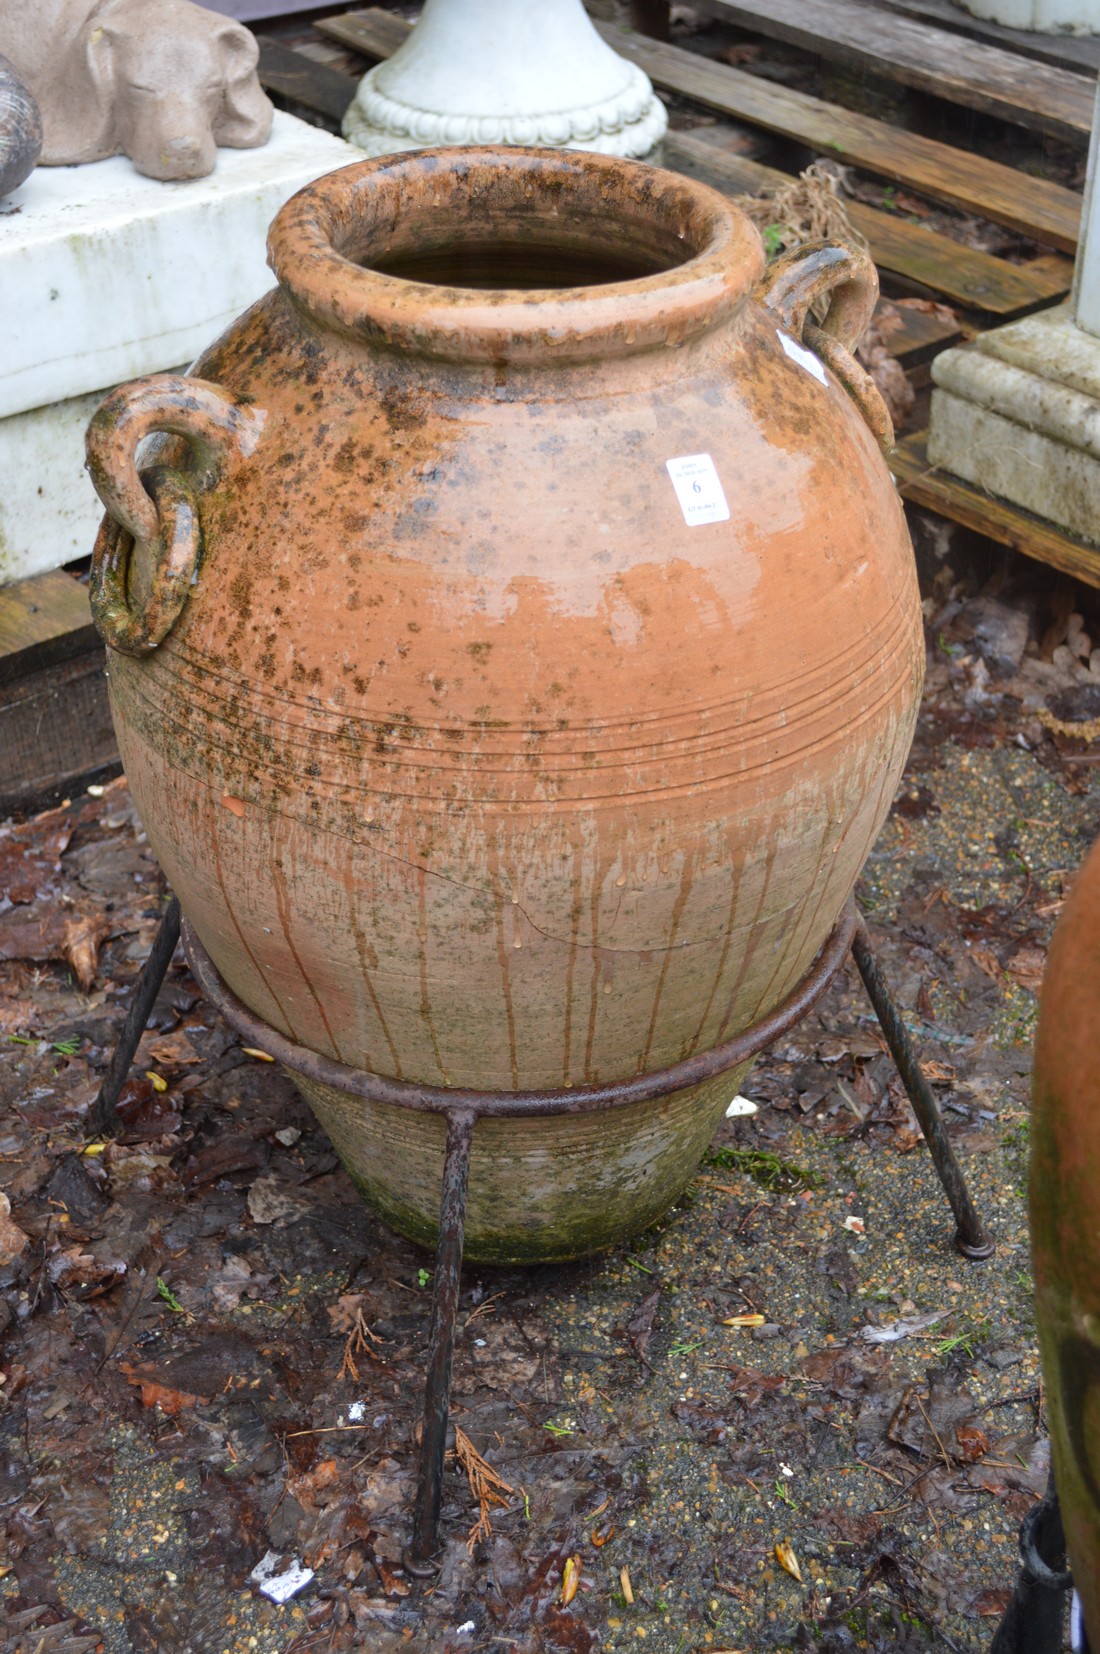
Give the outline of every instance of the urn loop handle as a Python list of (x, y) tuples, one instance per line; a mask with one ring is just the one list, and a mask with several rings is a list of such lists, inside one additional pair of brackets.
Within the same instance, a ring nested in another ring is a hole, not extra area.
[[(86, 438), (88, 470), (107, 513), (99, 530), (93, 556), (90, 596), (95, 623), (107, 644), (122, 652), (139, 656), (153, 650), (167, 636), (182, 611), (200, 567), (202, 552), (201, 498), (222, 478), (229, 463), (253, 453), (266, 417), (213, 383), (183, 376), (152, 375), (119, 388), (107, 397), (91, 419)], [(138, 468), (137, 450), (144, 439), (158, 433), (180, 436), (189, 446), (187, 465)]]
[[(885, 451), (893, 447), (894, 439), (891, 417), (877, 386), (853, 354), (871, 319), (879, 293), (878, 271), (868, 253), (843, 242), (818, 240), (793, 248), (769, 266), (756, 289), (756, 297), (773, 313), (786, 330), (820, 356), (858, 406), (863, 418)], [(827, 299), (828, 307), (820, 324), (810, 319), (811, 308)]]

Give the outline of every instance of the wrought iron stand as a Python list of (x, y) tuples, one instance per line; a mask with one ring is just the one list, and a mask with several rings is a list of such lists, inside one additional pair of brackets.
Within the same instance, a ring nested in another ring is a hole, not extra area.
[(427, 1576), (435, 1571), (454, 1337), (463, 1249), (469, 1162), (474, 1130), (478, 1119), (533, 1117), (604, 1111), (666, 1096), (727, 1072), (752, 1058), (798, 1021), (816, 1004), (851, 951), (933, 1158), (956, 1222), (955, 1246), (970, 1259), (990, 1256), (994, 1244), (980, 1221), (933, 1096), (880, 971), (863, 921), (851, 902), (806, 976), (782, 1005), (735, 1038), (665, 1070), (607, 1085), (536, 1092), (484, 1092), (416, 1085), (354, 1069), (291, 1042), (254, 1016), (228, 989), (172, 897), (139, 983), (91, 1119), (97, 1132), (117, 1129), (117, 1100), (178, 939), (182, 938), (189, 965), (205, 997), (245, 1039), (291, 1070), (366, 1100), (443, 1115), (447, 1125), (422, 1430), (412, 1536), (405, 1563), (411, 1573)]

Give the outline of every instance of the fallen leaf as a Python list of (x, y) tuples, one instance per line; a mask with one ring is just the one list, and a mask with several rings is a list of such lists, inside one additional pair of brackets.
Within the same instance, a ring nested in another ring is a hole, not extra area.
[(960, 1449), (959, 1455), (964, 1463), (971, 1463), (983, 1457), (989, 1450), (990, 1445), (988, 1437), (980, 1428), (966, 1424), (958, 1424), (955, 1429), (955, 1437)]
[(776, 1558), (782, 1568), (798, 1582), (802, 1583), (801, 1569), (794, 1552), (789, 1542), (777, 1542), (774, 1549)]
[(1035, 995), (1039, 993), (1042, 983), (1046, 960), (1044, 951), (1038, 947), (1025, 946), (1018, 950), (1006, 967), (1008, 975), (1019, 985)]
[(988, 948), (977, 946), (970, 950), (969, 957), (976, 966), (994, 982), (999, 985), (1003, 980), (1005, 973), (996, 955)]
[(174, 1416), (185, 1410), (207, 1403), (211, 1399), (161, 1384), (151, 1373), (138, 1371), (130, 1363), (119, 1361), (119, 1368), (125, 1375), (129, 1383), (140, 1389), (142, 1404), (147, 1407), (157, 1407), (168, 1416)]
[(61, 949), (63, 956), (72, 968), (82, 989), (86, 992), (91, 988), (97, 972), (99, 947), (111, 929), (100, 914), (92, 914), (74, 918), (66, 924), (62, 940)]
[(563, 1568), (561, 1601), (563, 1607), (568, 1607), (576, 1595), (581, 1575), (581, 1557), (574, 1555), (568, 1558)]
[(0, 1263), (9, 1263), (22, 1254), (29, 1242), (29, 1238), (10, 1217), (10, 1202), (7, 1195), (0, 1191)]
[(765, 1374), (757, 1370), (742, 1366), (734, 1366), (729, 1369), (728, 1383), (732, 1392), (743, 1396), (747, 1405), (754, 1406), (764, 1393), (779, 1389), (787, 1382), (784, 1374)]
[(627, 1332), (631, 1343), (640, 1361), (648, 1365), (647, 1352), (653, 1329), (654, 1322), (661, 1295), (661, 1288), (657, 1287), (644, 1297), (627, 1325)]
[(267, 1225), (301, 1216), (305, 1206), (303, 1200), (279, 1184), (279, 1180), (273, 1176), (256, 1178), (249, 1189), (247, 1199), (248, 1210), (253, 1222), (259, 1225)]
[(386, 1596), (405, 1597), (411, 1593), (412, 1587), (399, 1571), (399, 1564), (390, 1564), (384, 1557), (376, 1556), (375, 1561)]
[(119, 1260), (100, 1260), (90, 1254), (84, 1253), (79, 1245), (60, 1251), (51, 1258), (47, 1271), (51, 1280), (60, 1290), (87, 1289), (79, 1294), (84, 1299), (99, 1297), (121, 1281), (127, 1272), (127, 1265)]

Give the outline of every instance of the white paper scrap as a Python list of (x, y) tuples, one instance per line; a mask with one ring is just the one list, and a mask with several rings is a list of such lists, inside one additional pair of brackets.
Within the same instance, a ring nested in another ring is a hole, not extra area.
[(752, 1115), (758, 1112), (758, 1104), (745, 1096), (738, 1094), (730, 1103), (726, 1111), (726, 1118)]
[(250, 1578), (258, 1586), (261, 1593), (277, 1604), (284, 1603), (310, 1583), (314, 1577), (314, 1570), (305, 1567), (295, 1559), (283, 1573), (276, 1575), (274, 1570), (279, 1560), (279, 1553), (268, 1551), (252, 1571)]
[(709, 454), (697, 454), (668, 459), (666, 466), (686, 523), (690, 526), (726, 521), (730, 518), (729, 507), (713, 461)]
[(828, 380), (824, 367), (818, 357), (811, 351), (787, 335), (781, 330), (777, 329), (777, 336), (787, 356), (816, 378), (823, 385), (827, 386)]

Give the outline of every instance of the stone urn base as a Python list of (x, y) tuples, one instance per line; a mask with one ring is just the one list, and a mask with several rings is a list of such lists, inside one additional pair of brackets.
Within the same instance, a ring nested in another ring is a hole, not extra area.
[(954, 0), (959, 7), (975, 16), (1011, 28), (1034, 32), (1084, 34), (1100, 32), (1100, 0)]
[(982, 334), (971, 345), (943, 352), (932, 364), (933, 391), (928, 446), (929, 462), (1056, 524), (1081, 538), (1100, 544), (1100, 340), (1076, 325), (1068, 303)]
[(644, 71), (620, 57), (601, 39), (579, 0), (426, 0), (421, 18), (398, 52), (366, 74), (343, 121), (344, 137), (371, 156), (437, 145), (503, 144), (592, 150), (620, 157), (651, 158), (667, 127), (667, 115)]

